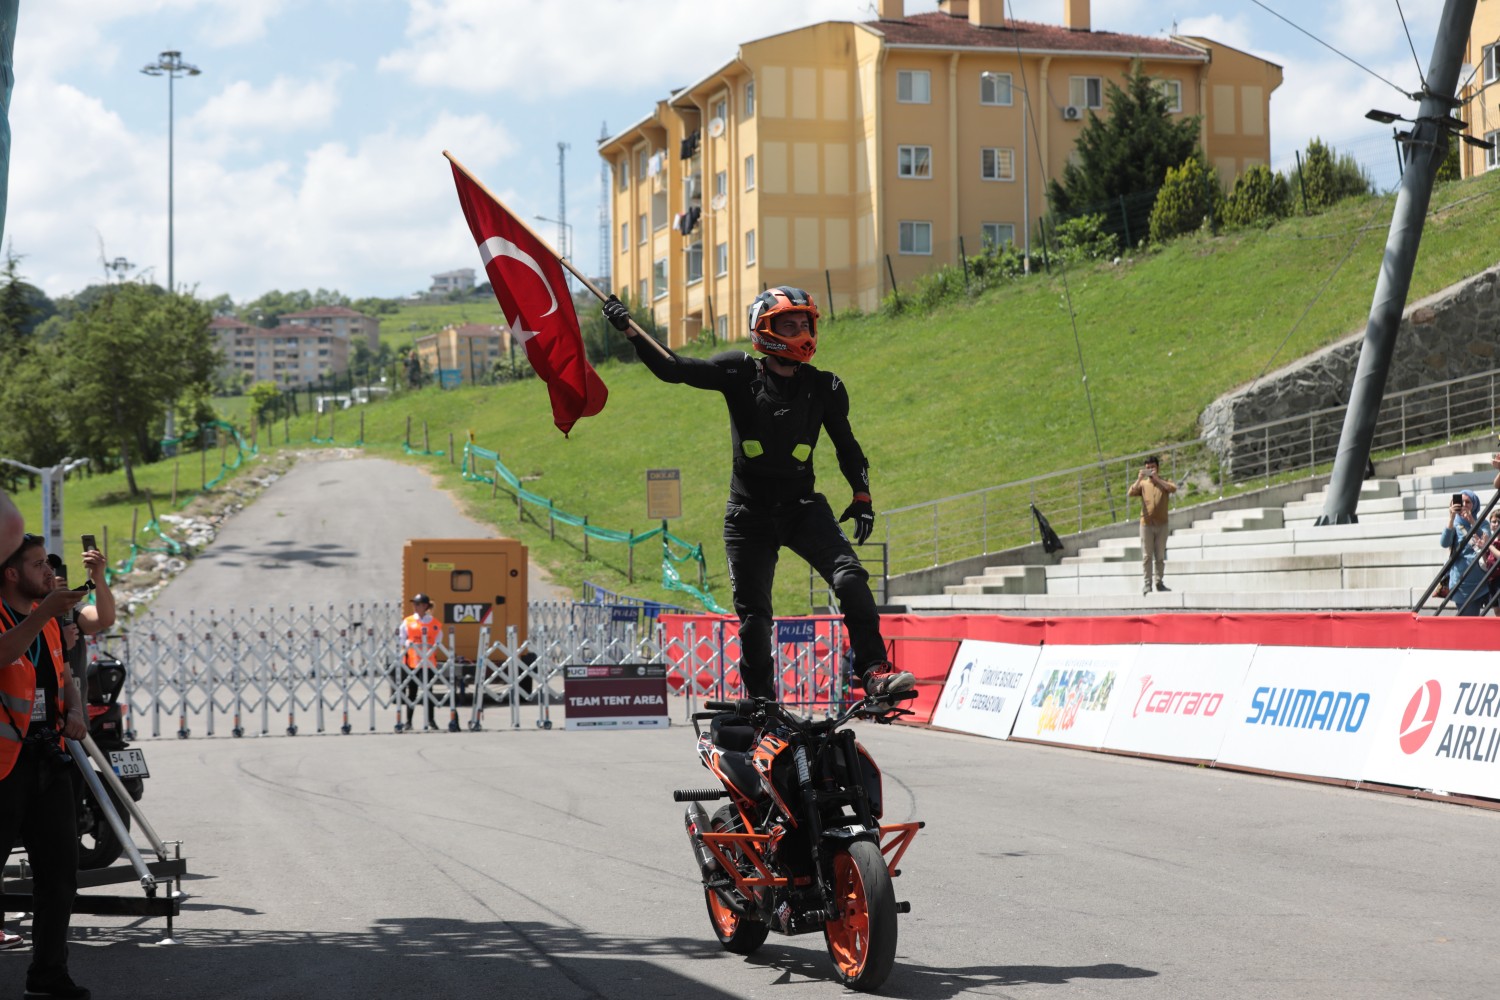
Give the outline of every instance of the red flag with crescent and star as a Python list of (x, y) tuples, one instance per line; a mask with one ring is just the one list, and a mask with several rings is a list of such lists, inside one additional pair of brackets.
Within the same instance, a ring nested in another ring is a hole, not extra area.
[(608, 390), (588, 361), (578, 321), (561, 264), (556, 255), (450, 156), (459, 202), (484, 262), (484, 269), (506, 319), (513, 341), (522, 343), (531, 366), (547, 386), (556, 425), (566, 436), (579, 419), (599, 413), (605, 405)]

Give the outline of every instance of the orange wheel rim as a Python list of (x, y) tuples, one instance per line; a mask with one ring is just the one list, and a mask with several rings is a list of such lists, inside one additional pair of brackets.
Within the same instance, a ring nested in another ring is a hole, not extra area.
[(869, 918), (866, 892), (857, 866), (849, 853), (841, 852), (834, 858), (834, 918), (825, 925), (833, 959), (843, 974), (849, 977), (858, 976), (866, 962), (869, 940)]
[(738, 928), (739, 917), (723, 903), (717, 892), (710, 890), (705, 890), (706, 896), (711, 917), (720, 936), (726, 938), (732, 937)]

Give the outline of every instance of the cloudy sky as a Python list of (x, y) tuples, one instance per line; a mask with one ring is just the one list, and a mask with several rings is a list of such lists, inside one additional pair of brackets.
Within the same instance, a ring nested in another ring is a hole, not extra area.
[[(16, 39), (9, 210), (4, 236), (23, 259), (22, 274), (53, 296), (72, 293), (103, 277), (102, 259), (126, 258), (134, 270), (165, 284), (167, 268), (167, 80), (139, 72), (163, 50), (179, 49), (203, 74), (175, 82), (175, 276), (178, 284), (245, 302), (270, 289), (331, 288), (353, 296), (397, 296), (426, 287), (432, 272), (480, 264), (459, 212), (442, 149), (449, 148), (520, 215), (556, 217), (559, 203), (558, 142), (567, 142), (566, 192), (576, 260), (590, 273), (598, 271), (600, 162), (593, 151), (602, 126), (617, 130), (649, 113), (655, 100), (728, 60), (738, 42), (818, 20), (873, 18), (869, 0), (131, 0), (28, 0), (22, 3)], [(1315, 134), (1359, 156), (1384, 188), (1397, 182), (1390, 129), (1362, 118), (1371, 106), (1409, 114), (1415, 108), (1394, 90), (1305, 37), (1250, 0), (1093, 0), (1093, 28), (1157, 36), (1172, 31), (1209, 36), (1284, 65), (1285, 82), (1272, 98), (1273, 162), (1280, 168)], [(1418, 87), (1417, 68), (1392, 0), (1264, 1), (1407, 91)], [(1441, 0), (1402, 0), (1417, 53), (1426, 67)], [(1010, 0), (1015, 18), (1061, 23), (1063, 0)], [(935, 10), (937, 0), (907, 0), (907, 11)], [(557, 227), (533, 222), (550, 239)]]

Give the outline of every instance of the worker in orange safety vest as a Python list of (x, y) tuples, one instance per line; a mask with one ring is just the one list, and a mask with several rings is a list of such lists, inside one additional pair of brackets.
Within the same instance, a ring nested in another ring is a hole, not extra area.
[(406, 705), (406, 727), (409, 731), (413, 725), (414, 708), (418, 697), (425, 689), (427, 694), (427, 716), (429, 728), (436, 728), (434, 709), (430, 688), (437, 666), (436, 650), (441, 638), (441, 626), (431, 615), (432, 603), (427, 594), (418, 592), (410, 599), (415, 612), (403, 620), (401, 633), (404, 649), (404, 663), (407, 669), (404, 690)]

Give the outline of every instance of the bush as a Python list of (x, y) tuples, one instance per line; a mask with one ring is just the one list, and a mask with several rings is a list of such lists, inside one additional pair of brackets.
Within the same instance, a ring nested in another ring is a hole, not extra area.
[(1233, 191), (1224, 203), (1223, 220), (1227, 225), (1246, 226), (1284, 217), (1289, 213), (1290, 189), (1283, 175), (1272, 172), (1266, 165), (1257, 165), (1248, 170), (1238, 178)]
[(1106, 222), (1104, 214), (1073, 217), (1055, 225), (1053, 246), (1056, 259), (1066, 264), (1088, 261), (1111, 260), (1120, 252), (1119, 238), (1105, 228)]
[(1333, 205), (1346, 198), (1368, 194), (1373, 191), (1374, 184), (1351, 154), (1336, 157), (1333, 149), (1316, 138), (1309, 143), (1302, 167), (1300, 184), (1305, 188), (1305, 201), (1308, 209), (1316, 211)]
[(1213, 224), (1218, 203), (1222, 196), (1214, 179), (1205, 169), (1199, 158), (1195, 156), (1184, 161), (1180, 167), (1168, 169), (1164, 183), (1158, 194), (1150, 216), (1150, 236), (1154, 242), (1163, 242), (1176, 236), (1196, 231), (1206, 224)]

